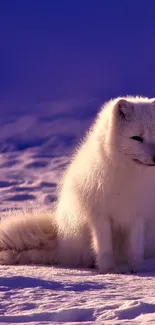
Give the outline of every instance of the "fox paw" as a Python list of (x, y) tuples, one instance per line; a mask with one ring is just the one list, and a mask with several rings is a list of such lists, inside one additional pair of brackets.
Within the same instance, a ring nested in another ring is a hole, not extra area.
[(141, 258), (136, 257), (132, 257), (131, 259), (131, 256), (128, 260), (128, 264), (129, 272), (131, 273), (135, 273), (142, 272), (143, 268), (143, 259)]
[(135, 274), (133, 273), (138, 273), (143, 271), (142, 263), (138, 264), (136, 264), (132, 265), (134, 264), (129, 265), (129, 272)]
[(103, 255), (99, 255), (97, 259), (97, 264), (99, 271), (99, 273), (103, 274), (112, 273), (110, 274), (115, 274), (120, 273), (119, 267), (116, 264), (114, 260), (114, 258), (112, 254), (101, 254)]

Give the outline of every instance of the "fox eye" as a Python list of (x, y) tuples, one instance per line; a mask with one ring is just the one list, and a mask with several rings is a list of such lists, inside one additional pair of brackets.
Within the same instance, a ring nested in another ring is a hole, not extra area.
[(141, 142), (143, 142), (143, 138), (139, 136), (132, 136), (131, 139)]

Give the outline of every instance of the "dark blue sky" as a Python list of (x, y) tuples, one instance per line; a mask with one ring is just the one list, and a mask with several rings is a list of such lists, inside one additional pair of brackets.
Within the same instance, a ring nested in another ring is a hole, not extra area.
[(98, 96), (106, 99), (115, 96), (128, 93), (155, 96), (155, 1), (132, 0), (128, 1), (122, 0), (70, 0), (44, 0), (40, 1), (28, 0), (18, 1), (6, 0), (0, 2), (0, 101), (8, 100), (8, 105), (24, 105), (68, 98), (86, 95)]

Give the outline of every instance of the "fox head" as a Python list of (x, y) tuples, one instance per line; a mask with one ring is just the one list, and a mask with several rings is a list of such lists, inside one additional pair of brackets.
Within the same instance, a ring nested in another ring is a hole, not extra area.
[(143, 165), (144, 167), (149, 166), (155, 167), (155, 98), (131, 97), (124, 97), (115, 99), (108, 103), (106, 108), (107, 116), (106, 146), (109, 146), (110, 152), (120, 156), (121, 153), (127, 161), (131, 161), (135, 164), (141, 166)]

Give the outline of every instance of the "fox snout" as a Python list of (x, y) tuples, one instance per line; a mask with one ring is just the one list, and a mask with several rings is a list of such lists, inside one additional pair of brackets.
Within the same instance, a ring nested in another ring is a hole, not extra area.
[(145, 158), (144, 160), (143, 158), (139, 156), (139, 157), (133, 159), (133, 161), (141, 165), (151, 166), (155, 166), (155, 155), (152, 156), (154, 157), (151, 157), (148, 159)]
[(152, 163), (155, 164), (155, 144), (153, 143), (152, 143), (149, 145), (149, 149), (151, 156), (150, 158), (152, 159)]
[(152, 162), (152, 166), (155, 166), (155, 144), (150, 143), (150, 144), (147, 145), (145, 150), (147, 150), (144, 152), (148, 153), (148, 157), (150, 161), (150, 166), (151, 164), (151, 160)]

